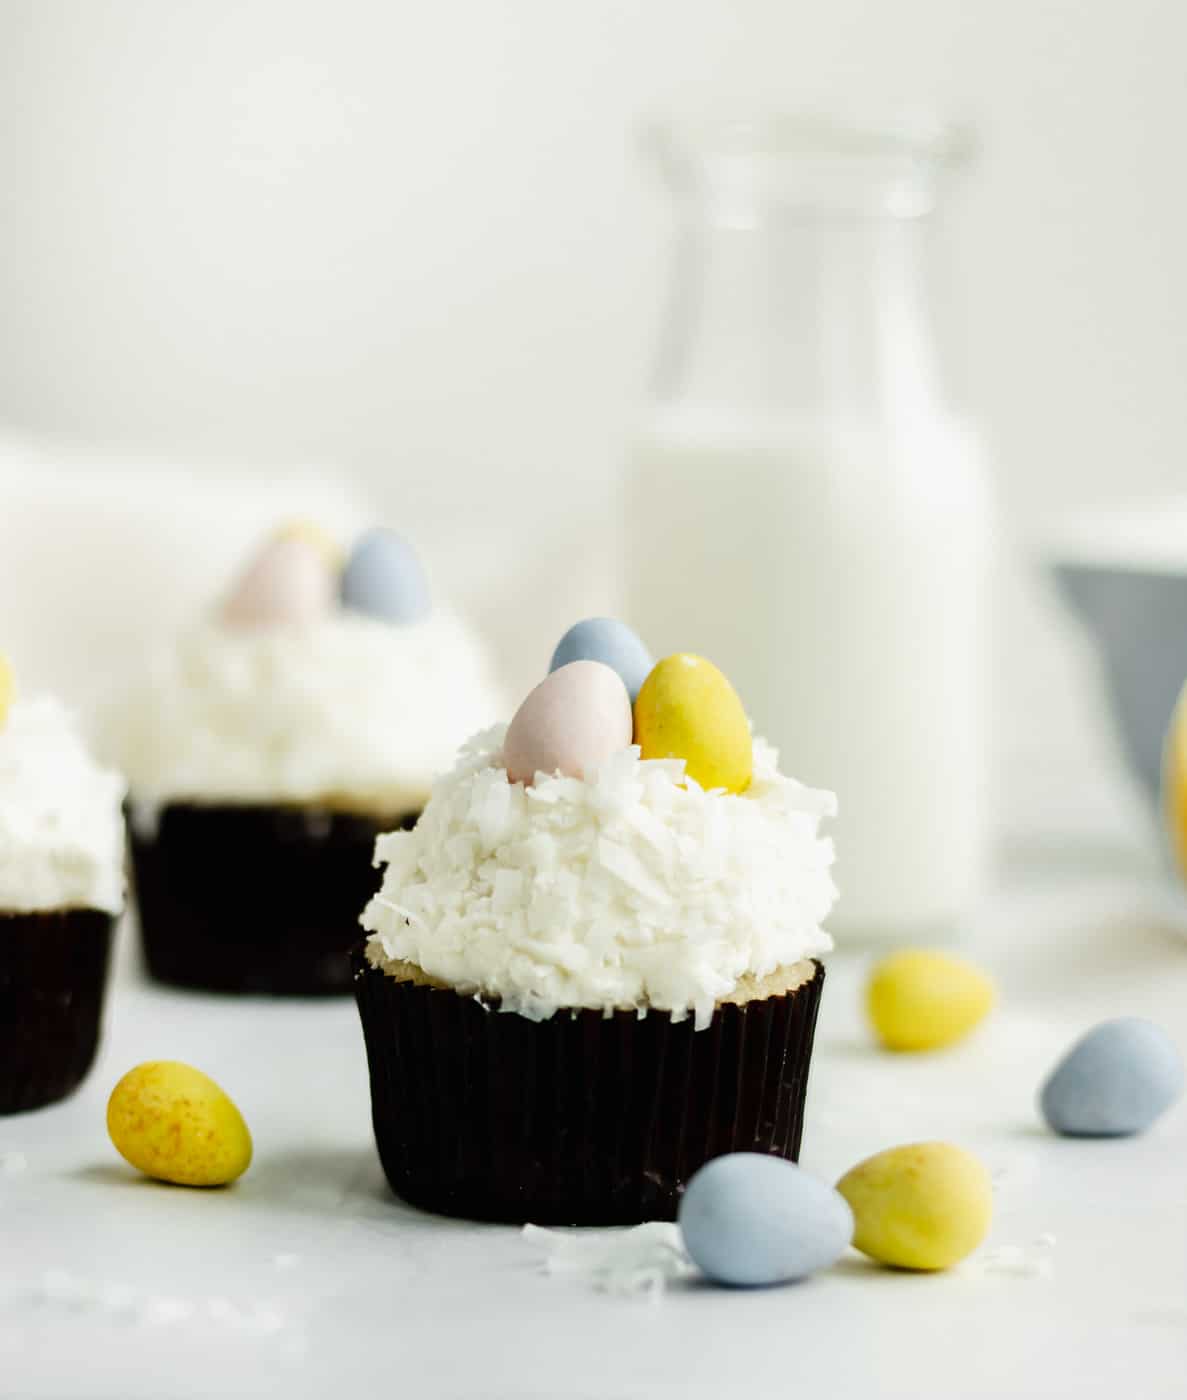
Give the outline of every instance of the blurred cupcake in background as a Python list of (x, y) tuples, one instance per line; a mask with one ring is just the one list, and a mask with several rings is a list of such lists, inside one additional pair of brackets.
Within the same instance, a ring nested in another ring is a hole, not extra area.
[(131, 844), (140, 923), (150, 973), (163, 982), (222, 991), (306, 994), (345, 992), (351, 984), (347, 951), (356, 937), (357, 909), (374, 881), (370, 862), (377, 833), (415, 824), (436, 774), (449, 767), (461, 741), (502, 712), (502, 699), (484, 650), (464, 620), (430, 596), (424, 572), (408, 542), (385, 529), (368, 532), (347, 555), (317, 527), (297, 523), (267, 539), (214, 611), (147, 661), (143, 672), (106, 712), (101, 727), (105, 752), (127, 772), (131, 789)]
[(13, 700), (11, 672), (0, 655), (0, 1113), (9, 1114), (55, 1102), (71, 1093), (88, 1073), (97, 1048), (113, 930), (124, 901), (124, 783), (118, 775), (99, 766), (88, 753), (69, 713), (54, 699)]

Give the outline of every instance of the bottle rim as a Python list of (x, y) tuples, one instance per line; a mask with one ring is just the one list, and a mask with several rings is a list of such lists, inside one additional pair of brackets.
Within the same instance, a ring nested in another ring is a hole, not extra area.
[(866, 114), (852, 110), (831, 112), (807, 109), (802, 111), (701, 113), (652, 116), (639, 124), (639, 147), (676, 193), (701, 193), (734, 206), (760, 200), (818, 214), (914, 218), (932, 210), (941, 179), (970, 163), (976, 152), (975, 130), (970, 123), (944, 120), (929, 113)]
[(975, 129), (971, 122), (944, 118), (930, 111), (865, 112), (855, 108), (830, 110), (809, 108), (780, 111), (730, 110), (651, 114), (639, 124), (640, 137), (645, 147), (679, 147), (702, 154), (803, 155), (868, 159), (872, 157), (908, 157), (942, 166), (964, 165), (976, 155)]

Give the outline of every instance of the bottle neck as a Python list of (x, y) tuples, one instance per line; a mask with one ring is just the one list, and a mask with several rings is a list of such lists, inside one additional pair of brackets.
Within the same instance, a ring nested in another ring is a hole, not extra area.
[(718, 214), (694, 203), (686, 209), (678, 236), (672, 299), (656, 377), (658, 400), (673, 408), (689, 406), (707, 415), (886, 430), (939, 413), (939, 392), (923, 277), (927, 222), (922, 219), (821, 220), (794, 209)]

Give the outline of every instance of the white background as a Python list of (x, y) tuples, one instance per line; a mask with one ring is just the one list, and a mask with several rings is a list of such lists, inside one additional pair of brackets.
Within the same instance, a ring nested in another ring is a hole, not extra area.
[(1077, 644), (1022, 567), (1047, 522), (1075, 504), (1160, 494), (1181, 483), (1187, 451), (1187, 196), (1181, 174), (1187, 10), (1173, 0), (963, 0), (648, 0), (437, 0), (432, 5), (286, 0), (0, 0), (0, 425), (134, 451), (154, 461), (317, 464), (358, 474), (395, 521), (429, 544), (447, 531), (481, 562), (459, 588), (494, 598), (517, 662), (544, 651), (578, 606), (604, 604), (605, 577), (594, 568), (611, 545), (612, 494), (643, 393), (666, 272), (666, 205), (631, 143), (641, 114), (703, 104), (933, 106), (977, 121), (983, 156), (949, 205), (941, 239), (941, 319), (953, 387), (988, 439), (1008, 522), (1024, 553), (1003, 582), (1002, 747), (1019, 775), (1040, 755), (1071, 773), (1107, 760)]

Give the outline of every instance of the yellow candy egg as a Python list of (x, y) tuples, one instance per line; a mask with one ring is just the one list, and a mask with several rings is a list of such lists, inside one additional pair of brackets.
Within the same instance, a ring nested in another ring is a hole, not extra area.
[(970, 1032), (990, 1011), (995, 998), (994, 984), (986, 974), (965, 960), (943, 953), (924, 950), (904, 950), (880, 960), (872, 971), (866, 990), (866, 1010), (877, 1036), (886, 1048), (898, 1051), (922, 1051), (948, 1046)]
[(634, 705), (634, 739), (645, 759), (678, 758), (685, 760), (686, 772), (704, 788), (740, 793), (750, 784), (753, 763), (752, 742), (748, 721), (739, 697), (721, 671), (709, 661), (695, 654), (679, 653), (660, 660), (643, 683)]
[(992, 1194), (989, 1176), (983, 1165), (969, 1153), (950, 1143), (928, 1142), (892, 1148), (879, 1153), (858, 1164), (837, 1182), (837, 1189), (851, 1207), (855, 1223), (853, 1246), (873, 1259), (905, 1269), (934, 1271), (949, 1268), (970, 1254), (985, 1239), (992, 1217)]
[(1187, 689), (1185, 689), (1176, 706), (1163, 752), (1163, 796), (1164, 818), (1172, 854), (1182, 876), (1187, 877)]
[(202, 1072), (180, 1062), (157, 1061), (141, 1064), (124, 1075), (111, 1094), (107, 1110), (107, 1128), (114, 1146), (132, 1166), (157, 1179), (182, 1185), (210, 1187), (231, 1183), (247, 1169), (252, 1157), (252, 1140), (238, 1108), (218, 1085)]
[(340, 572), (345, 562), (346, 556), (344, 548), (332, 534), (316, 521), (300, 518), (287, 521), (276, 533), (275, 538), (282, 540), (289, 539), (300, 539), (311, 545), (319, 552), (327, 566), (335, 572)]
[(10, 664), (4, 654), (0, 652), (0, 730), (6, 723), (11, 703), (13, 691), (13, 678)]

